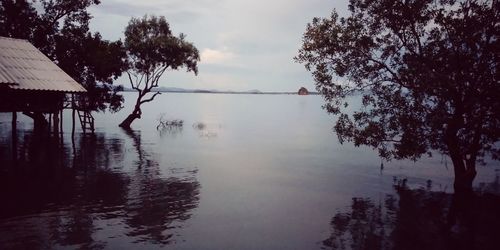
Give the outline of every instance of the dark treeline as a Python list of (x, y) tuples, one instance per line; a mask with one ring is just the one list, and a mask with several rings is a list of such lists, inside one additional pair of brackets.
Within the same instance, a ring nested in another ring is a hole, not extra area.
[(109, 110), (115, 112), (122, 108), (123, 98), (118, 92), (124, 88), (120, 85), (112, 85), (114, 81), (126, 71), (131, 88), (137, 91), (138, 95), (134, 110), (119, 126), (129, 128), (134, 120), (141, 117), (141, 105), (154, 99), (160, 92), (154, 92), (149, 96), (153, 88), (157, 87), (161, 77), (167, 70), (176, 70), (183, 67), (190, 71), (197, 73), (197, 63), (199, 59), (198, 49), (191, 43), (185, 40), (185, 35), (181, 33), (177, 36), (173, 34), (165, 17), (148, 16), (138, 19), (132, 18), (124, 31), (125, 40), (111, 41), (102, 38), (99, 32), (92, 33), (89, 28), (89, 24), (92, 17), (88, 11), (89, 6), (101, 4), (99, 0), (42, 0), (38, 1), (18, 0), (5, 0), (0, 3), (0, 36), (24, 39), (29, 41), (46, 55), (75, 80), (85, 87), (87, 94), (78, 97), (78, 105), (87, 110), (98, 111)]

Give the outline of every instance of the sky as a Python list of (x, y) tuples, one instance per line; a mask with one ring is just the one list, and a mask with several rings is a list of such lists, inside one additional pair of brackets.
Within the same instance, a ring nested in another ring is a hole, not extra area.
[[(160, 86), (194, 89), (245, 91), (249, 90), (272, 91), (297, 91), (302, 85), (310, 90), (314, 90), (314, 83), (310, 73), (300, 64), (294, 62), (293, 57), (297, 55), (306, 26), (314, 17), (328, 17), (334, 8), (342, 15), (347, 10), (347, 0), (149, 0), (102, 0), (102, 4), (89, 8), (90, 12), (94, 17), (91, 22), (91, 30), (100, 32), (103, 38), (111, 40), (123, 39), (123, 31), (132, 17), (141, 17), (146, 14), (150, 15), (165, 16), (174, 34), (185, 33), (187, 41), (192, 42), (200, 52), (201, 60), (198, 65), (199, 72), (197, 76), (184, 70), (166, 72), (160, 81)], [(129, 83), (127, 77), (121, 77), (115, 82), (128, 87)]]

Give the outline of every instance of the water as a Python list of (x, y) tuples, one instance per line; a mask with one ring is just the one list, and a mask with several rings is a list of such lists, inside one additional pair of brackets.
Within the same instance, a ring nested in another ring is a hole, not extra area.
[[(353, 197), (367, 197), (374, 201), (383, 201), (387, 194), (395, 193), (392, 186), (394, 178), (407, 178), (409, 187), (416, 188), (430, 186), (433, 191), (452, 192), (452, 163), (439, 155), (416, 162), (404, 161), (385, 162), (383, 171), (377, 153), (365, 147), (356, 148), (349, 144), (340, 145), (332, 129), (334, 118), (321, 109), (322, 101), (320, 96), (195, 94), (165, 93), (143, 106), (143, 118), (132, 123), (133, 131), (125, 131), (117, 127), (131, 109), (135, 93), (125, 93), (126, 107), (118, 113), (96, 114), (96, 136), (83, 136), (79, 129), (73, 144), (71, 137), (71, 112), (65, 112), (63, 141), (33, 134), (31, 121), (20, 114), (18, 124), (17, 161), (12, 161), (11, 114), (0, 114), (0, 249), (26, 247), (30, 249), (85, 248), (100, 249), (105, 248), (156, 249), (161, 246), (176, 249), (320, 249), (331, 235), (330, 221), (335, 214), (348, 208)], [(492, 182), (498, 164), (492, 163), (480, 168), (475, 183)], [(156, 129), (160, 115), (167, 119), (179, 119), (185, 122), (181, 128)]]

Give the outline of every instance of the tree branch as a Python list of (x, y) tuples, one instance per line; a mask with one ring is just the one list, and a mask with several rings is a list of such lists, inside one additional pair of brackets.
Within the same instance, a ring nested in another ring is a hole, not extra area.
[(159, 79), (163, 74), (168, 67), (168, 66), (169, 65), (165, 66), (159, 70), (156, 74), (156, 77), (155, 75), (152, 82), (154, 86), (154, 87), (158, 87), (158, 83)]
[(141, 104), (148, 102), (151, 102), (156, 96), (162, 94), (159, 92), (157, 92), (152, 95), (154, 96), (152, 96), (148, 99), (147, 99), (140, 101), (140, 105)]
[(129, 81), (131, 85), (132, 89), (134, 89), (140, 92), (141, 90), (137, 87), (134, 85), (134, 81), (132, 80), (131, 73), (128, 71), (126, 71), (127, 75), (128, 75)]
[(391, 79), (391, 80), (400, 85), (407, 88), (407, 87), (395, 72), (387, 65), (385, 63), (375, 59), (371, 56), (370, 55), (366, 55), (366, 53), (362, 52), (368, 59), (368, 60), (373, 62), (384, 68), (388, 73), (392, 75), (393, 79)]
[(423, 48), (422, 50), (422, 45), (420, 39), (419, 35), (418, 37), (418, 32), (416, 30), (415, 24), (413, 21), (411, 26), (412, 28), (411, 30), (414, 36), (415, 36), (415, 40), (417, 41), (418, 51), (419, 51), (418, 55), (421, 55)]

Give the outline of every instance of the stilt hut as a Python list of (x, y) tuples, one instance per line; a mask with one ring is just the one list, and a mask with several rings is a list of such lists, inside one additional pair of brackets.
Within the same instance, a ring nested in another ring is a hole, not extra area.
[(26, 40), (0, 37), (0, 112), (13, 112), (13, 126), (15, 126), (15, 121), (18, 111), (33, 118), (35, 123), (35, 129), (42, 124), (37, 124), (46, 121), (44, 114), (49, 114), (49, 125), (52, 117), (54, 121), (53, 126), (55, 132), (59, 126), (59, 114), (61, 114), (65, 106), (69, 108), (75, 108), (75, 103), (66, 97), (69, 93), (73, 98), (75, 94), (86, 94), (85, 88), (74, 80), (39, 50)]

